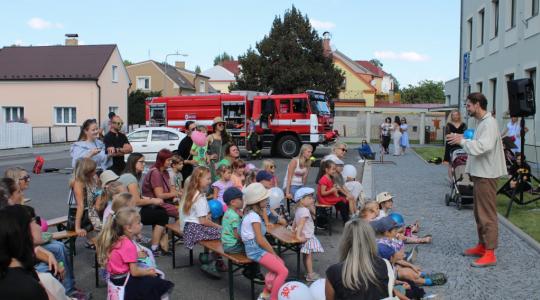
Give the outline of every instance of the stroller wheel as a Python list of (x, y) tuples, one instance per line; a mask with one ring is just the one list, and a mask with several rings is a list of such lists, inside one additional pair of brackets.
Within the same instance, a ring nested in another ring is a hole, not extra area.
[(450, 196), (449, 194), (445, 194), (445, 205), (448, 206), (449, 206), (450, 202)]
[(462, 201), (461, 197), (457, 197), (456, 202), (456, 206), (457, 210), (461, 210), (462, 206)]

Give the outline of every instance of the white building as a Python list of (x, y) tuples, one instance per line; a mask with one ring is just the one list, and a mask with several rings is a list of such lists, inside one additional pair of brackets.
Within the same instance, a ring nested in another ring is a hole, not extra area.
[[(540, 29), (539, 0), (461, 0), (461, 18), (460, 25), (461, 29), (460, 48), (460, 77), (456, 99), (451, 95), (448, 104), (459, 104), (462, 108), (467, 95), (471, 92), (482, 92), (488, 99), (488, 110), (495, 112), (501, 131), (508, 121), (508, 98), (506, 82), (513, 79), (532, 78), (536, 88), (537, 78), (537, 72), (540, 62)], [(526, 147), (525, 152), (529, 160), (536, 160), (536, 149), (540, 143), (540, 136), (535, 135), (536, 127), (540, 128), (540, 118), (529, 117), (526, 121), (527, 126), (530, 130), (526, 137)], [(535, 88), (536, 107), (540, 101), (540, 92)], [(448, 90), (452, 89), (452, 82), (447, 82)], [(448, 96), (456, 93), (447, 91)]]

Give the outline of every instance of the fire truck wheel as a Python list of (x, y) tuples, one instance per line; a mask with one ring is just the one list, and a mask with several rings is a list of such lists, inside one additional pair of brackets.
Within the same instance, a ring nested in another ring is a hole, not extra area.
[(300, 148), (300, 143), (297, 137), (290, 135), (285, 135), (279, 139), (277, 147), (277, 150), (280, 156), (287, 158), (291, 158), (297, 156), (299, 152)]

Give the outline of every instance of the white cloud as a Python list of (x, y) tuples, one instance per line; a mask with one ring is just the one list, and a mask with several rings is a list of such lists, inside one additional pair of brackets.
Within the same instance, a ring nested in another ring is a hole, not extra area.
[(430, 58), (429, 56), (418, 53), (413, 51), (398, 52), (383, 50), (385, 51), (375, 51), (374, 53), (375, 57), (379, 59), (398, 60), (416, 62), (428, 61)]
[(17, 39), (13, 44), (17, 46), (23, 46), (25, 44), (21, 39)]
[(310, 19), (311, 26), (316, 29), (319, 30), (330, 30), (336, 27), (336, 26), (333, 22), (327, 21), (323, 21), (315, 19)]
[(64, 26), (60, 23), (54, 23), (43, 19), (38, 17), (33, 17), (35, 18), (31, 18), (27, 23), (30, 28), (38, 30), (49, 29), (53, 28), (56, 29), (60, 29)]

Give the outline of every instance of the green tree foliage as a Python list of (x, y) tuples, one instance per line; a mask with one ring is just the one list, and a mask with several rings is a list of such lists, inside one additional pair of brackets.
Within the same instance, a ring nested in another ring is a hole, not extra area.
[(383, 63), (378, 59), (374, 58), (370, 60), (369, 61), (369, 62), (378, 67), (381, 68), (383, 67)]
[(401, 89), (401, 98), (402, 103), (445, 103), (444, 90), (444, 85), (442, 81), (424, 80), (419, 82), (417, 86), (409, 85), (406, 87)]
[(266, 91), (272, 90), (276, 93), (296, 93), (311, 89), (325, 91), (330, 98), (336, 98), (339, 92), (339, 88), (344, 79), (343, 73), (338, 69), (334, 67), (331, 57), (324, 56), (322, 42), (316, 30), (312, 29), (308, 17), (303, 15), (293, 5), (292, 9), (286, 11), (283, 18), (276, 16), (273, 22), (270, 32), (260, 42), (256, 43), (255, 49), (249, 48), (245, 54), (239, 56), (239, 61), (242, 68), (242, 73), (236, 77), (236, 84), (231, 85), (231, 89)]
[(200, 66), (197, 65), (195, 69), (195, 73), (198, 74), (202, 73), (201, 72), (201, 70)]
[(214, 66), (219, 64), (220, 63), (224, 61), (230, 60), (234, 60), (234, 58), (233, 56), (228, 54), (227, 52), (223, 52), (222, 54), (218, 55), (214, 58)]
[(125, 66), (128, 66), (133, 64), (133, 62), (129, 60), (125, 59), (123, 62)]
[(155, 91), (148, 92), (144, 92), (140, 90), (135, 90), (130, 93), (128, 99), (128, 124), (145, 124), (145, 99), (149, 97), (157, 97), (161, 96), (161, 91), (153, 92)]

